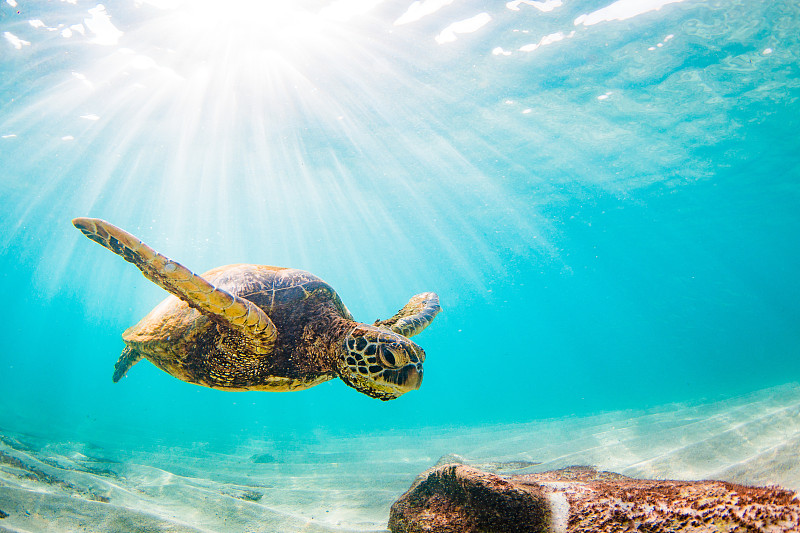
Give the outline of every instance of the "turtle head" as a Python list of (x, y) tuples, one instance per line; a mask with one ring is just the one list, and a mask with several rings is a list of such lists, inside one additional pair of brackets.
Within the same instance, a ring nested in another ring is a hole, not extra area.
[(422, 381), (423, 373), (422, 364), (426, 356), (422, 348), (405, 337), (381, 327), (359, 324), (343, 339), (343, 351), (337, 363), (337, 370), (341, 379), (350, 386), (367, 395), (384, 401), (394, 399), (411, 390), (419, 389)]

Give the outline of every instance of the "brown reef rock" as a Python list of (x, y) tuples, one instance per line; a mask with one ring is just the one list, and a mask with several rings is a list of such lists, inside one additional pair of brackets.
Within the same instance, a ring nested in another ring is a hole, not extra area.
[(593, 533), (636, 531), (651, 532), (731, 533), (738, 532), (800, 532), (800, 496), (791, 491), (773, 487), (750, 487), (717, 481), (688, 481), (642, 480), (586, 467), (571, 467), (556, 471), (507, 477), (490, 474), (462, 464), (449, 464), (435, 467), (422, 474), (405, 494), (392, 505), (389, 523), (391, 533), (504, 533), (508, 532)]
[(533, 533), (546, 530), (549, 511), (545, 496), (539, 487), (515, 484), (496, 475), (488, 473), (460, 464), (448, 464), (431, 469), (418, 478), (412, 487), (391, 508), (389, 527), (393, 533), (419, 533), (423, 532), (452, 533), (490, 532), (495, 533)]

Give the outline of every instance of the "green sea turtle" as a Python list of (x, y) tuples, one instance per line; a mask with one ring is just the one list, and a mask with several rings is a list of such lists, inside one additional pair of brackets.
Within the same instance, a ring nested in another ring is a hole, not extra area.
[(236, 264), (218, 267), (198, 276), (182, 265), (158, 253), (130, 234), (103, 220), (77, 217), (71, 222), (88, 237), (136, 265), (147, 278), (172, 293), (137, 324), (122, 333), (126, 346), (115, 366), (113, 381), (118, 382), (136, 362), (144, 358), (171, 375), (185, 381), (209, 387), (230, 390), (294, 391), (308, 388), (338, 376), (348, 385), (365, 394), (383, 400), (393, 399), (420, 386), (423, 374), (424, 350), (408, 339), (429, 325), (440, 309), (437, 294), (429, 292), (416, 295), (394, 316), (371, 325), (355, 322), (335, 291), (318, 277), (302, 270), (250, 264)]

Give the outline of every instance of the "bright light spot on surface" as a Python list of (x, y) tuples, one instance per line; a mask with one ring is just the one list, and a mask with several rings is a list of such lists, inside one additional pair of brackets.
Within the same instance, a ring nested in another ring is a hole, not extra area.
[(17, 3), (15, 0), (6, 0), (6, 2), (9, 6), (13, 7), (17, 7), (18, 4)]
[(544, 36), (538, 43), (534, 43), (522, 46), (518, 49), (523, 52), (530, 52), (535, 50), (541, 46), (548, 45), (562, 40), (566, 38), (570, 38), (575, 35), (575, 31), (571, 31), (569, 34), (565, 34), (562, 32), (558, 32)]
[(66, 28), (61, 31), (61, 36), (65, 38), (71, 38), (73, 34), (73, 32), (70, 28)]
[(137, 53), (131, 62), (131, 66), (138, 69), (145, 70), (143, 69), (155, 68), (158, 66), (154, 59)]
[(563, 5), (562, 0), (546, 0), (542, 1), (530, 0), (514, 0), (507, 3), (506, 7), (511, 10), (518, 11), (520, 10), (519, 6), (522, 4), (530, 5), (538, 9), (543, 12), (549, 12)]
[(417, 0), (410, 5), (406, 12), (397, 19), (394, 23), (396, 26), (405, 24), (416, 21), (439, 10), (443, 7), (452, 4), (453, 0), (425, 0), (421, 1)]
[(91, 42), (102, 45), (116, 45), (123, 33), (112, 24), (109, 16), (105, 8), (101, 3), (88, 11), (93, 17), (84, 19), (84, 23), (89, 30), (95, 34), (95, 38)]
[(6, 40), (13, 46), (18, 50), (21, 50), (25, 46), (29, 46), (31, 43), (28, 41), (21, 39), (15, 35), (10, 32), (6, 31), (3, 34)]
[(612, 91), (609, 91), (596, 97), (599, 100), (603, 100), (608, 99), (611, 94), (613, 94)]
[(134, 2), (137, 7), (141, 7), (142, 4), (148, 4), (154, 7), (161, 9), (173, 9), (180, 6), (184, 4), (184, 2), (180, 0), (135, 0)]
[(37, 29), (42, 28), (52, 32), (57, 31), (65, 25), (59, 23), (58, 27), (51, 27), (46, 25), (42, 20), (38, 19), (29, 19), (28, 22), (30, 26)]
[(508, 56), (512, 54), (512, 53), (513, 52), (504, 50), (502, 47), (495, 47), (492, 51), (493, 56), (494, 55), (499, 55)]
[(77, 32), (83, 35), (85, 35), (85, 27), (81, 24), (75, 24), (68, 27), (72, 30), (72, 31)]
[(531, 108), (527, 108), (522, 111), (523, 114), (529, 114), (533, 111), (532, 110)]
[(354, 17), (365, 14), (384, 1), (382, 0), (336, 0), (331, 5), (327, 6), (320, 11), (320, 15), (326, 18), (342, 22), (348, 21)]
[(483, 12), (470, 18), (450, 24), (435, 38), (436, 42), (440, 44), (454, 42), (457, 38), (456, 34), (472, 33), (483, 27), (491, 21), (492, 17), (487, 13)]
[(18, 136), (15, 134), (5, 134), (7, 135), (2, 135), (1, 138), (6, 139), (11, 138), (15, 138)]
[(649, 51), (653, 51), (657, 49), (658, 48), (663, 48), (664, 44), (673, 38), (674, 38), (674, 34), (668, 34), (663, 40), (663, 42), (659, 42), (654, 46), (647, 47)]
[(582, 24), (588, 26), (603, 22), (615, 20), (626, 20), (648, 12), (660, 10), (664, 6), (669, 4), (681, 2), (685, 0), (619, 0), (603, 8), (588, 14), (581, 15), (575, 19), (574, 24), (578, 25)]
[(94, 121), (100, 120), (98, 119), (100, 118), (98, 115), (94, 114), (85, 114), (87, 115), (82, 115), (79, 117), (87, 120)]
[(158, 68), (157, 62), (151, 57), (141, 54), (136, 53), (135, 51), (127, 48), (122, 48), (118, 51), (124, 55), (131, 56), (131, 57), (127, 64), (132, 67), (140, 70), (144, 70), (154, 68)]
[(773, 51), (773, 49), (771, 48), (767, 48), (763, 50), (762, 54), (764, 55), (768, 55), (772, 53)]
[(68, 135), (61, 137), (61, 140), (66, 141), (70, 141), (74, 140), (74, 136), (71, 135)]
[(72, 71), (72, 76), (76, 79), (81, 81), (87, 87), (94, 90), (94, 86), (91, 81), (89, 81), (85, 75), (77, 72)]
[(340, 30), (347, 20), (369, 11), (383, 0), (355, 0), (335, 2), (320, 10), (315, 11), (293, 2), (272, 1), (254, 2), (247, 0), (230, 0), (222, 4), (216, 0), (176, 0), (173, 7), (165, 10), (165, 14), (158, 19), (158, 29), (172, 34), (176, 42), (186, 47), (175, 51), (207, 62), (212, 54), (225, 54), (224, 62), (236, 65), (253, 60), (247, 55), (257, 51), (272, 50), (284, 58), (305, 55), (312, 50), (329, 50), (332, 44), (330, 37), (341, 37), (330, 33)]

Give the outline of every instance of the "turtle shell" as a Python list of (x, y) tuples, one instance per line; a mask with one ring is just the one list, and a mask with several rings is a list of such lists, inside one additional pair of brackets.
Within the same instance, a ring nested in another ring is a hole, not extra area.
[(166, 372), (182, 380), (213, 387), (244, 390), (300, 390), (332, 378), (334, 374), (325, 357), (325, 349), (317, 347), (314, 337), (325, 333), (328, 324), (338, 316), (352, 321), (351, 315), (333, 289), (320, 278), (301, 270), (260, 265), (237, 264), (219, 267), (204, 273), (202, 277), (215, 286), (254, 303), (270, 317), (278, 332), (277, 340), (270, 350), (254, 358), (241, 357), (237, 347), (224, 347), (232, 336), (220, 334), (227, 328), (175, 296), (168, 296), (138, 323), (122, 333), (126, 344)]
[[(294, 328), (293, 322), (306, 320), (304, 304), (313, 294), (315, 301), (328, 298), (342, 317), (352, 320), (352, 316), (332, 287), (316, 276), (303, 270), (263, 265), (235, 264), (218, 267), (203, 273), (202, 277), (215, 286), (235, 295), (248, 299), (262, 309), (274, 322), (279, 332)], [(211, 321), (176, 296), (170, 295), (135, 325), (123, 332), (123, 340), (139, 348), (143, 345), (161, 345), (178, 343), (191, 337), (191, 333)]]

